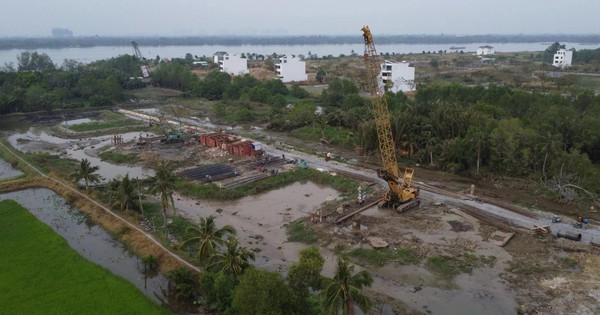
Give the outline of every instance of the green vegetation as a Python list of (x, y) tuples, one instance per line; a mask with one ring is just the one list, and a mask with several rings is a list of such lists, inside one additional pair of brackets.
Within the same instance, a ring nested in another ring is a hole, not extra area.
[(406, 248), (390, 249), (392, 248), (383, 249), (361, 248), (357, 248), (349, 252), (349, 256), (356, 258), (362, 263), (366, 262), (375, 265), (382, 266), (391, 261), (403, 265), (415, 264), (419, 263), (419, 259), (413, 250)]
[(134, 154), (126, 154), (116, 151), (112, 151), (108, 150), (110, 151), (105, 151), (100, 154), (100, 156), (102, 160), (117, 164), (133, 164), (139, 162), (139, 158), (138, 155)]
[(288, 241), (295, 242), (299, 242), (307, 244), (313, 244), (317, 242), (317, 236), (313, 230), (307, 224), (308, 218), (302, 218), (294, 221), (289, 224), (286, 229), (286, 232), (288, 236)]
[(232, 189), (220, 188), (216, 185), (212, 184), (199, 184), (180, 179), (175, 182), (175, 189), (183, 195), (192, 196), (200, 199), (215, 200), (234, 200), (272, 190), (284, 187), (295, 182), (302, 181), (310, 181), (317, 184), (330, 186), (343, 194), (349, 194), (353, 193), (358, 185), (356, 181), (338, 176), (333, 176), (328, 173), (319, 171), (312, 169), (301, 169), (286, 172), (282, 172), (274, 176), (268, 177), (259, 181), (252, 182)]
[(10, 200), (0, 201), (0, 238), (3, 244), (0, 248), (0, 257), (11, 257), (0, 261), (0, 292), (0, 303), (3, 313), (12, 314), (47, 314), (88, 313), (91, 309), (100, 314), (121, 314), (132, 313), (155, 314), (167, 314), (167, 311), (161, 309), (141, 293), (131, 284), (97, 265), (91, 264), (70, 248), (66, 241), (51, 230), (48, 226), (37, 220), (16, 202)]
[(141, 125), (135, 121), (129, 120), (117, 120), (115, 121), (96, 121), (88, 123), (77, 124), (73, 125), (68, 125), (67, 128), (74, 131), (78, 132), (93, 131), (113, 128), (126, 127), (130, 127), (136, 125)]
[(461, 273), (471, 273), (473, 269), (485, 266), (494, 266), (496, 259), (494, 256), (479, 256), (467, 253), (464, 253), (457, 256), (436, 255), (428, 258), (427, 261), (426, 266), (433, 271), (447, 278), (452, 278)]
[(69, 174), (78, 167), (78, 162), (73, 160), (62, 159), (56, 155), (52, 155), (46, 152), (35, 152), (33, 153), (25, 153), (21, 154), (22, 157), (43, 172), (47, 174), (51, 172), (55, 172), (59, 174)]

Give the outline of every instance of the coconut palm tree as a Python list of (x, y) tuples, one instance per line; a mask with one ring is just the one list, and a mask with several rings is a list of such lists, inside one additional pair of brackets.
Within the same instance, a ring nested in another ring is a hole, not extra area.
[(112, 205), (118, 207), (122, 211), (124, 210), (127, 214), (130, 207), (135, 205), (135, 198), (137, 198), (136, 191), (134, 185), (130, 179), (128, 174), (120, 181), (117, 188), (114, 192), (115, 199)]
[(255, 259), (255, 254), (244, 247), (240, 246), (240, 243), (238, 239), (234, 237), (230, 237), (227, 241), (226, 246), (227, 248), (225, 252), (219, 252), (212, 255), (210, 259), (210, 266), (208, 267), (214, 268), (220, 271), (231, 274), (235, 278), (242, 274), (245, 269), (251, 266), (250, 261)]
[(372, 276), (365, 270), (359, 272), (355, 274), (354, 271), (355, 266), (350, 263), (346, 258), (339, 258), (334, 279), (324, 278), (323, 294), (325, 299), (324, 304), (326, 314), (337, 315), (341, 309), (344, 315), (354, 314), (354, 305), (359, 306), (363, 312), (367, 313), (372, 308), (372, 303), (369, 298), (364, 295), (361, 290), (364, 286), (369, 287), (373, 282)]
[(80, 162), (79, 169), (71, 174), (71, 175), (77, 182), (82, 179), (83, 179), (85, 183), (86, 191), (87, 191), (89, 187), (89, 183), (99, 183), (103, 179), (101, 175), (95, 173), (99, 170), (99, 166), (91, 166), (91, 163), (86, 159), (82, 159)]
[(165, 235), (166, 239), (168, 237), (167, 222), (167, 211), (170, 204), (174, 209), (174, 202), (173, 198), (175, 177), (173, 164), (169, 161), (162, 160), (157, 166), (155, 170), (155, 176), (150, 179), (150, 192), (154, 194), (159, 194), (163, 211)]
[(184, 241), (180, 246), (184, 246), (190, 243), (199, 243), (198, 256), (201, 262), (205, 261), (215, 252), (218, 246), (226, 244), (225, 237), (235, 235), (236, 231), (234, 227), (230, 225), (226, 225), (218, 229), (215, 223), (215, 217), (211, 215), (205, 218), (201, 218), (198, 226), (189, 227), (186, 232), (194, 236)]

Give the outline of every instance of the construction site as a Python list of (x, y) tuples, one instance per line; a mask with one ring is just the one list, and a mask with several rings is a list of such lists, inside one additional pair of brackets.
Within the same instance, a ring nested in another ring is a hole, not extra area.
[[(362, 270), (371, 271), (375, 282), (366, 291), (379, 307), (377, 314), (600, 314), (600, 227), (594, 219), (569, 217), (564, 206), (538, 191), (530, 181), (500, 177), (492, 182), (482, 178), (467, 178), (414, 165), (409, 166), (399, 163), (387, 102), (378, 80), (380, 63), (369, 28), (363, 30), (368, 93), (372, 103), (377, 134), (378, 154), (364, 157), (319, 140), (308, 142), (253, 126), (249, 128), (213, 124), (209, 119), (198, 119), (206, 113), (194, 107), (166, 102), (147, 107), (115, 108), (113, 114), (125, 117), (130, 125), (122, 129), (110, 129), (94, 135), (74, 132), (64, 124), (35, 126), (35, 130), (11, 131), (7, 141), (20, 152), (49, 152), (71, 160), (89, 159), (94, 165), (100, 165), (99, 172), (106, 181), (124, 176), (143, 178), (153, 176), (155, 163), (164, 160), (177, 162), (176, 174), (187, 184), (235, 193), (245, 185), (253, 184), (253, 191), (228, 200), (201, 199), (188, 192), (174, 192), (174, 206), (178, 214), (192, 221), (214, 215), (219, 226), (230, 225), (236, 228), (241, 242), (256, 254), (255, 266), (284, 274), (290, 265), (298, 260), (298, 251), (307, 246), (306, 242), (290, 241), (289, 229), (295, 226), (305, 234), (310, 234), (325, 260), (323, 275), (333, 275), (338, 256), (347, 255)], [(314, 172), (333, 180), (341, 179), (353, 185), (352, 191), (340, 191), (325, 183), (301, 180), (270, 190), (261, 188), (261, 181), (298, 170)], [(106, 151), (136, 157), (135, 161), (127, 163), (105, 162), (101, 157)], [(155, 224), (145, 221), (134, 224), (152, 233)], [(181, 241), (172, 236), (170, 245), (174, 248)]]

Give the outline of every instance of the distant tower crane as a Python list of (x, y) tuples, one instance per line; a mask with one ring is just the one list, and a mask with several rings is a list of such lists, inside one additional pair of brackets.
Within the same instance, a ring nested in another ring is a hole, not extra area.
[[(136, 41), (132, 41), (131, 43), (132, 43), (134, 54), (137, 59), (141, 61), (145, 61), (145, 57), (144, 59), (143, 57)], [(142, 65), (141, 67), (142, 75), (144, 78), (148, 78), (149, 76), (149, 71), (147, 66), (146, 65)]]
[(406, 167), (402, 179), (400, 176), (400, 170), (397, 163), (396, 151), (391, 126), (391, 119), (381, 75), (381, 64), (378, 57), (369, 27), (365, 25), (362, 29), (365, 45), (364, 59), (366, 67), (367, 79), (367, 84), (371, 95), (380, 153), (383, 167), (377, 170), (378, 176), (386, 181), (389, 187), (389, 191), (384, 195), (379, 203), (379, 207), (390, 207), (400, 212), (419, 205), (419, 189), (412, 186), (413, 168)]

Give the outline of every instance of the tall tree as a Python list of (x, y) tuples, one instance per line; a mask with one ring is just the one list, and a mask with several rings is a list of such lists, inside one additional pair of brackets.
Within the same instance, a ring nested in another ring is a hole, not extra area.
[(154, 194), (159, 194), (163, 211), (165, 235), (165, 239), (168, 237), (167, 220), (167, 211), (170, 204), (176, 213), (173, 197), (175, 177), (173, 164), (169, 161), (162, 160), (157, 166), (155, 170), (155, 176), (150, 179), (150, 191)]
[(290, 289), (276, 272), (271, 272), (264, 270), (250, 268), (241, 276), (239, 284), (235, 288), (233, 301), (232, 303), (236, 314), (244, 315), (267, 314), (271, 315), (282, 314), (293, 314), (295, 313), (291, 306), (291, 294)]
[(234, 237), (229, 237), (226, 243), (226, 250), (223, 252), (218, 252), (212, 255), (210, 259), (210, 267), (232, 275), (236, 279), (249, 267), (251, 266), (250, 261), (255, 259), (255, 254), (244, 247), (240, 246), (239, 240)]
[(187, 232), (193, 236), (184, 241), (180, 246), (184, 246), (191, 243), (199, 243), (198, 253), (198, 257), (201, 262), (205, 262), (209, 259), (211, 255), (215, 253), (218, 247), (226, 243), (225, 238), (227, 236), (232, 236), (236, 234), (236, 230), (230, 225), (226, 225), (220, 228), (217, 228), (214, 215), (204, 218), (200, 218), (200, 221), (197, 227), (188, 227)]
[(135, 199), (139, 197), (134, 185), (130, 179), (128, 174), (126, 174), (119, 183), (114, 195), (115, 199), (112, 206), (118, 206), (120, 211), (124, 210), (127, 214), (131, 206), (135, 207)]
[(71, 175), (77, 182), (83, 178), (85, 185), (87, 191), (89, 187), (89, 183), (98, 183), (103, 180), (102, 176), (96, 173), (100, 168), (97, 166), (92, 166), (88, 159), (81, 159), (78, 170), (71, 174)]
[(362, 288), (371, 286), (373, 282), (372, 276), (365, 270), (354, 273), (355, 266), (350, 263), (346, 258), (339, 258), (335, 274), (333, 279), (328, 278), (324, 278), (323, 292), (325, 299), (325, 313), (334, 315), (339, 313), (340, 308), (344, 315), (353, 315), (355, 305), (361, 308), (362, 311), (366, 313), (371, 309), (372, 303), (369, 298), (362, 293)]
[(315, 290), (319, 290), (321, 287), (321, 272), (324, 264), (324, 260), (317, 247), (311, 246), (300, 251), (300, 258), (298, 262), (290, 266), (288, 270), (288, 282), (295, 295), (295, 303), (298, 309), (301, 314), (312, 314), (316, 313), (309, 300), (310, 293), (310, 289)]

